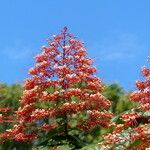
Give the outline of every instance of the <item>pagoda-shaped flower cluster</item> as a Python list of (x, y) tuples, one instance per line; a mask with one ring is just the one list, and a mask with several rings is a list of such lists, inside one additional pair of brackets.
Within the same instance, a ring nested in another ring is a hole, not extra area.
[(69, 34), (66, 27), (59, 34), (54, 36), (48, 41), (48, 46), (43, 46), (41, 54), (39, 54), (35, 57), (36, 65), (28, 71), (31, 76), (32, 77), (25, 80), (24, 86), (24, 90), (23, 95), (20, 101), (21, 106), (17, 112), (17, 119), (18, 123), (4, 135), (15, 140), (22, 141), (31, 140), (38, 136), (40, 132), (50, 132), (54, 130), (60, 132), (57, 134), (63, 135), (67, 135), (71, 129), (75, 128), (80, 130), (84, 132), (88, 132), (98, 126), (109, 127), (112, 114), (106, 110), (110, 107), (110, 103), (101, 93), (102, 89), (102, 85), (100, 79), (94, 75), (96, 72), (96, 68), (92, 66), (92, 60), (87, 57), (87, 53), (83, 43), (75, 38), (73, 35)]

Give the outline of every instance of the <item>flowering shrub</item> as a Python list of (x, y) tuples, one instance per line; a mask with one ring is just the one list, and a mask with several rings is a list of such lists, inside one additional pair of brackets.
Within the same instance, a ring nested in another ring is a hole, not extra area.
[[(94, 75), (96, 72), (96, 68), (92, 66), (92, 60), (89, 58), (87, 56), (86, 50), (82, 42), (78, 40), (72, 35), (67, 32), (66, 26), (61, 33), (52, 37), (48, 42), (48, 46), (43, 46), (41, 55), (40, 53), (35, 57), (36, 63), (35, 67), (31, 68), (28, 73), (33, 77), (26, 79), (24, 84), (24, 88), (23, 95), (20, 101), (21, 105), (17, 112), (17, 117), (18, 123), (11, 129), (3, 135), (3, 136), (19, 141), (26, 141), (34, 139), (38, 137), (43, 134), (49, 145), (54, 145), (63, 144), (60, 142), (60, 138), (66, 140), (75, 145), (77, 144), (77, 137), (73, 136), (74, 133), (90, 133), (96, 126), (106, 127), (110, 127), (110, 121), (112, 114), (106, 110), (110, 107), (110, 103), (101, 93), (103, 87), (102, 87), (100, 79)], [(57, 142), (54, 141), (54, 138), (57, 139)], [(73, 139), (75, 142), (73, 143)]]
[(102, 145), (102, 149), (119, 150), (117, 149), (130, 150), (145, 150), (145, 149), (150, 147), (150, 69), (145, 67), (143, 67), (141, 71), (145, 79), (145, 81), (137, 81), (136, 84), (138, 91), (133, 92), (130, 96), (131, 101), (133, 101), (139, 103), (138, 108), (131, 110), (131, 112), (127, 112), (122, 115), (121, 116), (119, 123), (114, 124), (114, 129), (113, 133), (110, 133), (105, 136), (104, 137), (105, 141), (99, 145)]

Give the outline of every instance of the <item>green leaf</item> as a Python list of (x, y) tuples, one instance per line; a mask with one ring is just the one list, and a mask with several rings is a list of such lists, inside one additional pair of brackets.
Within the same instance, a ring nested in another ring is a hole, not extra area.
[(134, 147), (135, 147), (141, 143), (141, 141), (140, 140), (136, 140), (129, 146)]
[(88, 145), (80, 149), (81, 150), (99, 150), (100, 148), (101, 147), (96, 144), (90, 144), (92, 145)]

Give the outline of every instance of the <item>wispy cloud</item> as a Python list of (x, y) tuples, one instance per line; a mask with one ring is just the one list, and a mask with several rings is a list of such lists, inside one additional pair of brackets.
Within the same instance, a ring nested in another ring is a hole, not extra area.
[(23, 60), (28, 58), (34, 55), (33, 50), (33, 49), (28, 46), (27, 46), (19, 40), (18, 41), (11, 45), (1, 48), (0, 55), (2, 57), (6, 58), (10, 60), (17, 60), (15, 61), (19, 60)]
[(3, 56), (9, 58), (7, 59), (17, 60), (27, 58), (30, 54), (31, 56), (30, 49), (28, 48), (22, 47), (18, 48), (14, 47), (16, 48), (12, 47), (14, 48), (5, 48), (1, 54)]
[(125, 34), (119, 33), (110, 37), (106, 37), (103, 41), (97, 42), (95, 43), (91, 49), (94, 49), (92, 50), (96, 51), (96, 59), (103, 61), (123, 61), (132, 60), (138, 57), (142, 54), (143, 50), (146, 50), (146, 46), (143, 45), (145, 44), (142, 44), (138, 37), (132, 34), (127, 33)]

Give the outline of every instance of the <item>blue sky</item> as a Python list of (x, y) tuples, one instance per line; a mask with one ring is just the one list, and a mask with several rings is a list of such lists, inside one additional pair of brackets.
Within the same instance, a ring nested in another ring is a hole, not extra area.
[(28, 75), (27, 72), (29, 68), (33, 66), (34, 62), (33, 57), (41, 51), (41, 46), (46, 44), (46, 40), (50, 35), (57, 34), (65, 25), (68, 26), (70, 32), (78, 36), (82, 40), (84, 41), (90, 57), (95, 58), (95, 66), (99, 69), (97, 74), (104, 82), (109, 83), (118, 82), (125, 90), (134, 90), (134, 84), (136, 79), (141, 79), (140, 68), (145, 65), (149, 65), (146, 61), (147, 57), (150, 53), (150, 1), (148, 0), (139, 1), (135, 0), (79, 0), (42, 0), (0, 0), (0, 56), (1, 60), (0, 67), (0, 82), (7, 83), (9, 84), (18, 82), (22, 83)]

